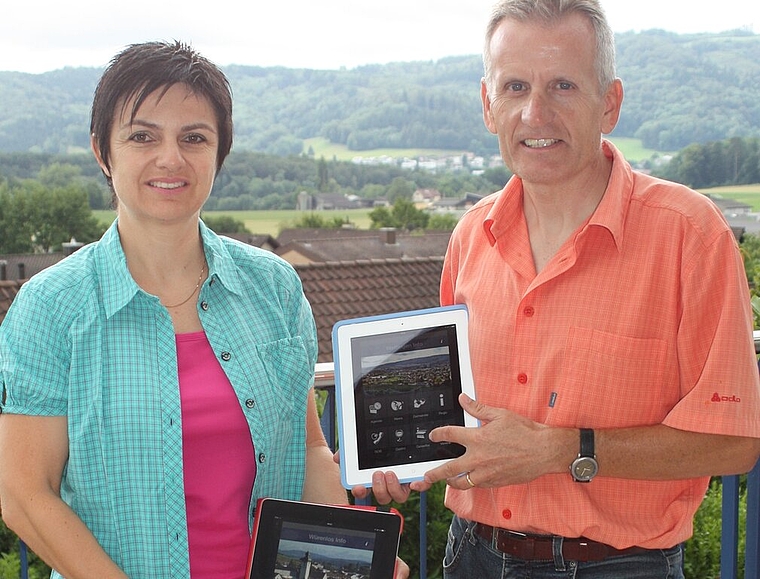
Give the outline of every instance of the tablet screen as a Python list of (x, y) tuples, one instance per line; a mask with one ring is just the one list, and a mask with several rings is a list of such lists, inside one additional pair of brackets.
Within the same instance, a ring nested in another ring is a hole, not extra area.
[(403, 520), (397, 511), (386, 512), (358, 507), (325, 505), (273, 499), (261, 499), (258, 504), (247, 576), (251, 579), (299, 578), (303, 577), (373, 579), (392, 579)]
[(464, 419), (457, 401), (461, 388), (456, 330), (454, 324), (436, 327), (387, 333), (377, 336), (352, 338), (352, 362), (354, 366), (356, 406), (355, 410), (359, 444), (359, 469), (378, 469), (400, 463), (415, 463), (456, 457), (464, 453), (464, 447), (450, 443), (432, 443), (428, 437), (430, 431), (439, 426), (450, 424), (464, 426)]

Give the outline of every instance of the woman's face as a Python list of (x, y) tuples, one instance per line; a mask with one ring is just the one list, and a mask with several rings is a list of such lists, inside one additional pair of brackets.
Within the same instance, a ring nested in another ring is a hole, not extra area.
[(147, 97), (131, 121), (132, 101), (117, 108), (110, 137), (110, 167), (105, 167), (93, 142), (93, 149), (103, 170), (112, 178), (114, 191), (118, 199), (118, 213), (121, 225), (130, 221), (164, 223), (170, 223), (197, 218), (210, 193), (215, 178), (218, 143), (218, 124), (212, 105), (203, 97), (195, 96), (185, 84), (175, 84), (162, 95), (158, 90)]

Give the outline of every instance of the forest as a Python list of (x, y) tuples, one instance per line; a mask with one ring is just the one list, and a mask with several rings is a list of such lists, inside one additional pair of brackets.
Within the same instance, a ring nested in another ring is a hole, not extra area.
[[(379, 148), (427, 148), (474, 153), (483, 156), (497, 153), (496, 139), (483, 127), (479, 89), (482, 67), (479, 55), (449, 57), (434, 61), (392, 63), (337, 70), (292, 69), (277, 67), (225, 66), (234, 93), (235, 152), (259, 152), (285, 156), (302, 154), (305, 139), (321, 137), (355, 151)], [(760, 36), (744, 30), (712, 34), (678, 34), (657, 30), (617, 34), (618, 72), (624, 83), (625, 95), (622, 118), (612, 137), (639, 138), (648, 149), (667, 152), (732, 137), (760, 137)], [(101, 70), (94, 68), (67, 68), (43, 74), (0, 72), (0, 152), (67, 153), (86, 150), (88, 143), (88, 116), (92, 94)]]

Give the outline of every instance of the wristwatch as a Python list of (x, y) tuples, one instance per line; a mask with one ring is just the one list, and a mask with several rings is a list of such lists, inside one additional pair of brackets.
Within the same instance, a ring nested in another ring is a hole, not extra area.
[(594, 447), (594, 431), (591, 429), (580, 429), (580, 450), (577, 457), (570, 466), (570, 471), (573, 478), (576, 482), (590, 482), (598, 472), (599, 467), (596, 458)]

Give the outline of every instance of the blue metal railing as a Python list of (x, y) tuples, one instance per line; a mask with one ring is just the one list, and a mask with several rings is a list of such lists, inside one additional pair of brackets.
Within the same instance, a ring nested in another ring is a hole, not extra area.
[[(727, 476), (722, 479), (721, 579), (738, 579), (739, 543), (739, 515), (740, 503), (739, 498), (740, 476)], [(744, 579), (760, 579), (760, 461), (754, 468), (747, 476), (747, 505)], [(333, 363), (319, 363), (316, 368), (315, 388), (326, 393), (321, 424), (331, 448), (336, 448), (336, 411)], [(419, 579), (427, 579), (427, 563), (426, 559), (427, 547), (427, 495), (421, 492), (419, 522), (420, 570)], [(20, 541), (21, 579), (28, 579), (27, 547)], [(755, 332), (756, 349), (760, 349), (760, 332)]]

